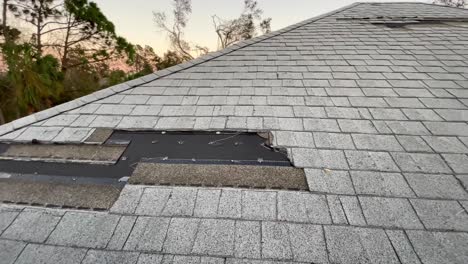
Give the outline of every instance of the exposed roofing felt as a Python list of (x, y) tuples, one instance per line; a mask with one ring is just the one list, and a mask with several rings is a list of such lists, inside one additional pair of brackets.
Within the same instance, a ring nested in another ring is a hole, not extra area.
[[(97, 127), (143, 130), (227, 130), (273, 131), (275, 145), (286, 147), (295, 166), (304, 168), (310, 192), (263, 191), (220, 188), (126, 186), (109, 214), (65, 212), (56, 225), (42, 223), (42, 230), (51, 230), (43, 238), (37, 233), (39, 244), (24, 245), (22, 241), (31, 241), (24, 232), (31, 229), (23, 219), (50, 218), (46, 211), (3, 209), (6, 226), (10, 215), (20, 216), (1, 236), (20, 241), (18, 245), (7, 245), (18, 250), (18, 262), (49, 256), (58, 257), (63, 255), (54, 253), (69, 250), (80, 262), (128, 257), (130, 264), (148, 259), (203, 263), (236, 263), (325, 263), (468, 263), (468, 29), (467, 24), (468, 10), (417, 3), (358, 3), (267, 35), (237, 44), (227, 49), (88, 96), (0, 127), (3, 140), (26, 141), (34, 139), (58, 142), (81, 142)], [(378, 20), (404, 21), (415, 20), (423, 23), (395, 27), (369, 22)], [(442, 19), (444, 23), (426, 22)]]

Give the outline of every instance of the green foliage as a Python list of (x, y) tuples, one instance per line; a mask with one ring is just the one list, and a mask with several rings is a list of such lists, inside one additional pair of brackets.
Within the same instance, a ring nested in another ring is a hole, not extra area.
[(101, 33), (102, 38), (107, 36), (105, 35), (115, 35), (115, 27), (113, 23), (107, 19), (105, 15), (101, 11), (97, 4), (93, 2), (89, 2), (86, 0), (65, 0), (64, 2), (66, 11), (73, 14), (76, 20), (82, 22), (86, 22), (85, 26), (81, 28), (84, 33), (92, 33), (97, 32)]
[(98, 90), (102, 87), (99, 82), (101, 78), (95, 71), (90, 71), (85, 69), (81, 67), (77, 67), (66, 71), (63, 82), (64, 91), (58, 100), (54, 101), (54, 106), (83, 96)]
[(36, 24), (37, 23), (41, 23), (45, 22), (48, 18), (55, 18), (61, 15), (60, 9), (55, 8), (54, 4), (55, 0), (15, 0), (16, 3), (10, 3), (8, 6), (11, 13), (17, 17), (22, 16), (27, 22)]
[[(105, 16), (96, 3), (86, 0), (3, 0), (4, 8), (9, 14), (3, 12), (0, 34), (5, 43), (0, 43), (1, 54), (8, 70), (5, 74), (0, 74), (0, 124), (30, 114), (75, 99), (103, 88), (146, 75), (158, 70), (173, 66), (191, 58), (190, 53), (186, 54), (180, 50), (188, 43), (179, 38), (176, 46), (179, 50), (169, 51), (160, 58), (150, 46), (135, 46), (117, 34), (114, 24)], [(178, 34), (185, 28), (190, 12), (190, 0), (174, 0), (176, 6), (174, 16)], [(12, 15), (27, 23), (23, 33), (8, 23), (5, 18)], [(125, 61), (132, 69), (130, 73), (122, 70), (111, 70), (111, 65), (114, 66)], [(205, 48), (196, 46), (189, 49), (207, 52)]]
[[(132, 44), (128, 42), (125, 38), (121, 37), (116, 34), (114, 24), (110, 21), (107, 18), (102, 12), (96, 3), (85, 0), (65, 0), (64, 2), (66, 11), (73, 16), (74, 22), (75, 24), (79, 24), (78, 28), (83, 36), (88, 36), (97, 41), (105, 41), (103, 43), (115, 45), (115, 50), (120, 53), (125, 53), (132, 60), (135, 52)], [(109, 53), (102, 53), (102, 50), (99, 50), (101, 56), (105, 56)]]
[(2, 46), (2, 50), (8, 69), (7, 77), (11, 86), (10, 92), (11, 100), (10, 105), (16, 106), (15, 112), (17, 117), (50, 107), (53, 101), (60, 97), (63, 90), (62, 82), (63, 76), (60, 70), (58, 60), (49, 55), (37, 59), (37, 53), (31, 45), (27, 44), (18, 45), (11, 43), (7, 43)]
[(129, 64), (134, 60), (135, 50), (133, 45), (124, 38), (116, 34), (114, 25), (102, 12), (96, 3), (85, 0), (64, 0), (66, 19), (67, 21), (65, 43), (63, 43), (62, 48), (64, 50), (62, 59), (63, 71), (83, 64), (71, 64), (68, 60), (68, 52), (77, 48), (83, 50), (82, 47), (87, 46), (86, 52), (82, 56), (87, 58), (86, 63), (93, 63), (111, 59), (117, 56), (125, 54)]
[(185, 61), (186, 60), (177, 53), (177, 52), (172, 51), (168, 51), (164, 54), (163, 58), (159, 58), (159, 56), (156, 61), (156, 67), (159, 71), (160, 70), (179, 64)]
[(109, 86), (111, 86), (116, 85), (125, 81), (126, 81), (127, 77), (127, 74), (122, 70), (115, 70), (110, 72), (108, 78), (108, 82)]
[(15, 28), (8, 26), (3, 27), (3, 25), (0, 25), (0, 36), (4, 37), (4, 39), (7, 39), (11, 41), (17, 41), (21, 34), (21, 31)]

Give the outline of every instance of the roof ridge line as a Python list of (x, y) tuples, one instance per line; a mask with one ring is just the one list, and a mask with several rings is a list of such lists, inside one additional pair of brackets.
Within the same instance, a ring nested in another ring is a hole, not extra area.
[(30, 125), (47, 119), (78, 108), (91, 103), (95, 102), (131, 89), (151, 82), (167, 76), (190, 68), (241, 49), (271, 38), (278, 36), (327, 17), (333, 15), (364, 3), (362, 2), (356, 2), (345, 6), (286, 27), (269, 33), (236, 43), (224, 49), (206, 54), (194, 59), (147, 75), (106, 88), (99, 90), (95, 92), (62, 104), (32, 114), (2, 125), (0, 125), (0, 136), (7, 134)]
[(421, 2), (416, 2), (414, 3), (419, 3), (432, 6), (444, 7), (449, 8), (460, 10), (463, 10), (468, 12), (468, 9), (464, 8), (460, 8), (452, 6), (437, 4), (433, 3)]
[(460, 10), (460, 9), (463, 10), (468, 11), (468, 9), (464, 8), (459, 8), (457, 7), (444, 5), (438, 4), (431, 2), (426, 2), (422, 0), (421, 1), (417, 1), (413, 2), (409, 1), (400, 1), (402, 2), (396, 1), (383, 2), (375, 1), (365, 2), (359, 1), (354, 3), (367, 4), (420, 4), (433, 6), (444, 7)]

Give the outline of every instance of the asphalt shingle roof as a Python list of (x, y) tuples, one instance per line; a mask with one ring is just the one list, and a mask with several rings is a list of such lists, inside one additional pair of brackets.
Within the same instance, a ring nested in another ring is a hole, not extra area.
[[(175, 130), (222, 130), (273, 131), (276, 145), (288, 148), (294, 165), (305, 169), (311, 192), (256, 191), (249, 190), (128, 186), (110, 214), (80, 213), (67, 212), (47, 240), (46, 245), (28, 244), (19, 258), (18, 262), (55, 250), (70, 251), (71, 256), (93, 260), (121, 255), (135, 262), (140, 252), (153, 253), (139, 255), (140, 260), (169, 258), (176, 263), (247, 263), (273, 261), (332, 263), (468, 263), (468, 10), (417, 3), (358, 3), (270, 34), (237, 44), (229, 48), (145, 77), (107, 89), (0, 127), (1, 140), (28, 141), (33, 139), (64, 142), (81, 142), (96, 128)], [(45, 210), (4, 207), (3, 211), (28, 218)], [(12, 234), (1, 244), (22, 250), (27, 241)], [(382, 21), (400, 22), (409, 20), (420, 22), (402, 27), (387, 27)], [(115, 231), (102, 229), (99, 234), (88, 234), (86, 230), (105, 224), (113, 226)], [(424, 20), (450, 20), (442, 24), (424, 22)], [(84, 217), (91, 217), (86, 228), (79, 221)], [(94, 235), (93, 244), (85, 238)], [(77, 239), (68, 232), (76, 232)]]

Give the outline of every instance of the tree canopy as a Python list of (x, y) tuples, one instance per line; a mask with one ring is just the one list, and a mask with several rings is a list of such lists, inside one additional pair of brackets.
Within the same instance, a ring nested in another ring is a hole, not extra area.
[(468, 6), (468, 1), (466, 0), (435, 0), (434, 3), (458, 8), (464, 8)]

